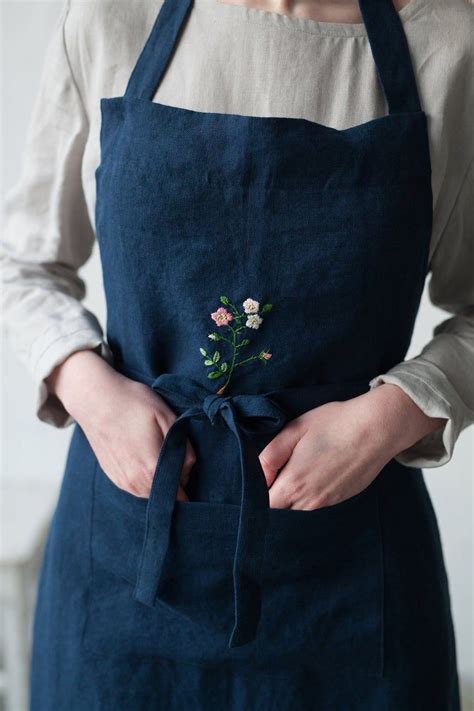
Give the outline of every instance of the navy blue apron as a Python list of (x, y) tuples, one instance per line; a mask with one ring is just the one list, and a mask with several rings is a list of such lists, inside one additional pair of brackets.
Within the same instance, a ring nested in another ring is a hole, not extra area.
[[(304, 119), (263, 117), (203, 112), (163, 105), (152, 101), (192, 6), (191, 0), (164, 0), (122, 97), (102, 99), (101, 161), (97, 171), (96, 223), (108, 309), (107, 336), (118, 372), (150, 386), (178, 415), (161, 446), (149, 498), (136, 497), (115, 485), (100, 466), (80, 426), (74, 426), (61, 492), (49, 531), (36, 605), (31, 678), (32, 711), (189, 709), (373, 711), (459, 710), (455, 649), (448, 586), (436, 519), (421, 471), (391, 460), (366, 490), (338, 504), (310, 511), (271, 508), (258, 453), (292, 418), (327, 402), (352, 398), (369, 390), (369, 380), (405, 359), (426, 276), (432, 224), (431, 170), (426, 114), (422, 111), (403, 28), (391, 0), (359, 0), (388, 114), (342, 131)], [(198, 455), (187, 489), (189, 502), (175, 502), (187, 438)]]

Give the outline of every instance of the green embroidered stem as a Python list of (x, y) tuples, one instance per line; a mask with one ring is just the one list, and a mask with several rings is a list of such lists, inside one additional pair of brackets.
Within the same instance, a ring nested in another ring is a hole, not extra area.
[(230, 327), (232, 331), (233, 337), (232, 345), (233, 347), (233, 351), (231, 363), (227, 378), (225, 382), (221, 388), (220, 387), (216, 394), (222, 394), (229, 383), (233, 373), (235, 367), (235, 363), (237, 354), (236, 335), (236, 331)]
[(248, 358), (235, 364), (235, 367), (237, 367), (245, 364), (251, 361), (256, 360), (260, 360), (261, 358), (260, 354), (256, 355), (255, 355)]
[[(222, 341), (231, 347), (230, 364), (225, 360), (221, 360), (221, 353), (217, 350), (211, 355), (202, 346), (199, 350), (204, 359), (204, 365), (213, 369), (208, 372), (208, 379), (218, 379), (226, 375), (224, 384), (217, 390), (217, 394), (222, 394), (231, 380), (236, 368), (254, 361), (259, 360), (266, 364), (272, 355), (268, 349), (237, 362), (237, 356), (241, 349), (250, 344), (250, 338), (245, 338), (238, 342), (239, 334), (247, 328), (254, 330), (258, 330), (263, 322), (262, 315), (269, 312), (272, 308), (272, 304), (266, 304), (260, 308), (259, 302), (249, 298), (244, 301), (242, 313), (226, 296), (221, 296), (220, 300), (223, 305), (210, 315), (219, 328), (227, 328), (231, 333), (231, 339), (217, 332), (212, 333), (208, 335), (209, 339), (215, 341)], [(236, 327), (231, 325), (231, 321), (235, 321)], [(244, 317), (246, 321), (242, 324)]]

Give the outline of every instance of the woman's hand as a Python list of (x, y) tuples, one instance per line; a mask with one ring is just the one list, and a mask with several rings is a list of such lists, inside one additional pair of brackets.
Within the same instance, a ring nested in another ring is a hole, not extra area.
[[(66, 409), (82, 428), (103, 470), (117, 486), (136, 496), (148, 497), (160, 449), (166, 433), (177, 417), (160, 396), (148, 386), (130, 379), (117, 372), (100, 356), (92, 350), (82, 350), (72, 354), (50, 374), (46, 381), (49, 389), (60, 399)], [(190, 471), (196, 459), (192, 445), (188, 441), (177, 500), (188, 500), (184, 488), (189, 478)]]
[(388, 461), (427, 434), (443, 425), (446, 419), (427, 417), (400, 387), (390, 384), (383, 384), (365, 394), (343, 402), (331, 402), (308, 411), (288, 423), (260, 453), (259, 458), (267, 480), (271, 507), (310, 510), (338, 503), (356, 495), (368, 487)]

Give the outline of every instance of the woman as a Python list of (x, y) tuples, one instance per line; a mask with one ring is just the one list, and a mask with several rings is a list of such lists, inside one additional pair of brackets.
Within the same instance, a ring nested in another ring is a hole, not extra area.
[[(49, 531), (36, 608), (31, 680), (31, 709), (361, 709), (460, 709), (448, 587), (437, 525), (421, 469), (449, 461), (458, 433), (472, 421), (474, 392), (467, 373), (472, 359), (468, 217), (472, 159), (468, 128), (468, 7), (460, 0), (320, 0), (279, 3), (272, 0), (167, 0), (163, 2), (66, 3), (51, 43), (31, 130), (25, 174), (8, 201), (4, 276), (7, 325), (38, 381), (38, 417), (59, 427), (75, 422), (61, 493)], [(80, 304), (85, 287), (77, 272), (98, 237), (108, 311), (106, 339), (96, 318)], [(452, 313), (418, 357), (404, 361), (427, 272), (433, 301)]]

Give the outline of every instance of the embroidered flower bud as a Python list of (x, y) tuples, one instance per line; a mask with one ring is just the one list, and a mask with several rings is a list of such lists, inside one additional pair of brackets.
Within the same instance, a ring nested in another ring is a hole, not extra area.
[(215, 341), (220, 340), (220, 336), (217, 333), (213, 332), (209, 334), (208, 333), (208, 338), (211, 340)]
[(226, 325), (233, 319), (233, 315), (223, 307), (221, 307), (211, 314), (212, 319), (213, 319), (219, 328)]
[(250, 328), (254, 329), (258, 329), (263, 321), (263, 319), (257, 314), (251, 314), (247, 319), (245, 325)]
[(244, 312), (247, 314), (254, 314), (258, 313), (260, 305), (258, 301), (248, 298), (243, 303)]
[(263, 360), (269, 360), (272, 356), (272, 354), (270, 352), (266, 351), (262, 351), (260, 354), (260, 358)]

